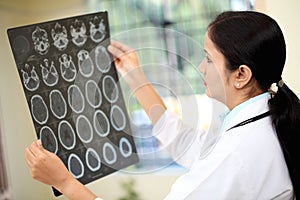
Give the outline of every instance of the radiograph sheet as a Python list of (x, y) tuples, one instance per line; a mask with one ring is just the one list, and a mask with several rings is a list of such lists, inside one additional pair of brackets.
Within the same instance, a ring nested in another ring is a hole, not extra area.
[(44, 147), (59, 156), (73, 176), (84, 184), (100, 178), (137, 162), (138, 160), (136, 149), (131, 133), (129, 121), (112, 57), (107, 50), (110, 38), (107, 12), (99, 12), (91, 14), (56, 20), (9, 29), (8, 33), (12, 50), (20, 78), (32, 117), (37, 136), (41, 140)]

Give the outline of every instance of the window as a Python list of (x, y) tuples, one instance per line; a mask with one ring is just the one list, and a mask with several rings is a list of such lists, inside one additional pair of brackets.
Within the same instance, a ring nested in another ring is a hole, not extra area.
[[(174, 0), (90, 0), (87, 4), (88, 11), (107, 10), (109, 15), (111, 38), (123, 42), (136, 49), (140, 59), (140, 63), (147, 77), (161, 96), (166, 101), (167, 105), (180, 112), (179, 97), (204, 93), (204, 87), (202, 83), (202, 78), (197, 68), (204, 55), (202, 51), (204, 37), (208, 23), (219, 13), (222, 11), (234, 9), (251, 9), (253, 5), (250, 0)], [(166, 151), (160, 150), (156, 139), (151, 134), (152, 127), (151, 123), (130, 90), (120, 78), (124, 96), (132, 122), (132, 130), (138, 150), (140, 161), (135, 170), (145, 172), (159, 169), (168, 166), (177, 166), (172, 160)]]

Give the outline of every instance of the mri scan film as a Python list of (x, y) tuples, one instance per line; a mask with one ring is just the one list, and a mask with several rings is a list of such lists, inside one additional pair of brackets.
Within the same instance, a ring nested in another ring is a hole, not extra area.
[[(90, 14), (8, 29), (8, 34), (12, 50), (24, 92), (31, 114), (37, 136), (42, 142), (44, 148), (58, 155), (73, 176), (84, 184), (95, 180), (138, 162), (138, 158), (135, 145), (131, 133), (130, 125), (116, 71), (112, 57), (107, 50), (110, 41), (108, 17), (107, 11)], [(56, 190), (54, 195), (60, 195)]]

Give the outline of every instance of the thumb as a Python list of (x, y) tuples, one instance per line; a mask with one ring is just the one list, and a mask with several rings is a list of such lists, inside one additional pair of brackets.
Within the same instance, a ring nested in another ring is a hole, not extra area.
[(36, 145), (38, 148), (40, 150), (44, 152), (46, 151), (44, 150), (48, 150), (43, 146), (41, 139), (40, 139), (36, 141)]
[(29, 153), (34, 157), (39, 157), (37, 156), (41, 155), (41, 153), (45, 152), (44, 150), (44, 146), (43, 148), (41, 140), (36, 140), (38, 141), (35, 141), (27, 148)]
[(123, 52), (119, 49), (112, 45), (109, 45), (107, 49), (108, 49), (109, 52), (113, 55), (115, 59), (118, 59), (125, 53)]
[(43, 148), (42, 142), (40, 138), (39, 140), (36, 141), (36, 143), (39, 148)]
[(36, 141), (36, 145), (37, 147), (40, 151), (41, 152), (45, 153), (46, 154), (50, 154), (48, 153), (52, 154), (54, 153), (48, 150), (48, 149), (43, 146), (41, 139), (40, 139)]

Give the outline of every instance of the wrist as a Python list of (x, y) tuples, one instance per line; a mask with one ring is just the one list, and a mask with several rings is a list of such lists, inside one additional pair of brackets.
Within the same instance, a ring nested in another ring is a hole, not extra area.
[(133, 91), (142, 86), (148, 83), (148, 81), (143, 72), (139, 67), (138, 69), (134, 69), (126, 72), (119, 72), (122, 74), (122, 78)]
[(134, 93), (140, 89), (147, 85), (150, 85), (151, 84), (144, 75), (145, 74), (140, 74), (142, 75), (136, 76), (139, 78), (132, 79), (128, 81), (127, 82), (129, 86)]
[(69, 190), (69, 188), (76, 184), (77, 180), (70, 174), (68, 173), (61, 181), (57, 183), (57, 185), (52, 186), (54, 187), (63, 194), (67, 193)]
[[(89, 200), (98, 200), (96, 195), (86, 187), (80, 182), (76, 179), (70, 174), (70, 176), (69, 176), (64, 180), (62, 182), (56, 189), (57, 189), (65, 196), (69, 199), (76, 200), (80, 200), (84, 199)], [(101, 198), (99, 199), (101, 200)]]

